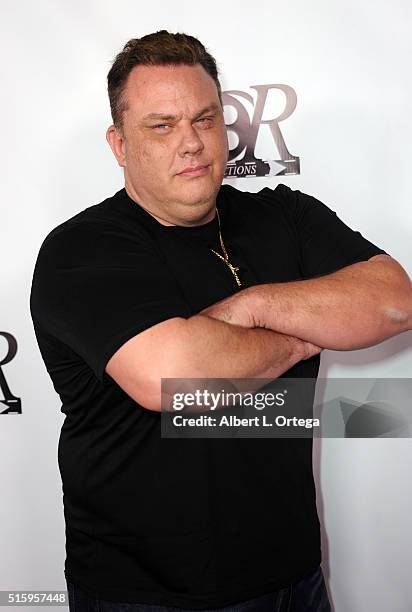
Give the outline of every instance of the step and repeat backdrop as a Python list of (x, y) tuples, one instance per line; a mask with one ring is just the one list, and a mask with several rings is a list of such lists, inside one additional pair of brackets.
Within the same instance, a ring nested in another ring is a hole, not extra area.
[[(83, 209), (111, 195), (123, 186), (123, 176), (106, 142), (104, 133), (111, 122), (105, 78), (112, 60), (128, 39), (161, 29), (197, 35), (219, 62), (231, 154), (225, 180), (239, 189), (253, 192), (282, 183), (321, 199), (347, 223), (397, 259), (411, 275), (412, 187), (410, 166), (412, 158), (411, 98), (412, 10), (409, 1), (326, 2), (210, 2), (199, 6), (190, 2), (157, 0), (147, 5), (130, 1), (25, 2), (3, 2), (1, 30), (2, 62), (2, 195), (0, 225), (1, 289), (0, 344), (0, 485), (0, 591), (64, 590), (64, 526), (61, 485), (57, 462), (57, 443), (63, 419), (60, 399), (53, 387), (38, 350), (29, 311), (30, 287), (35, 260), (42, 240), (52, 228)], [(322, 528), (323, 567), (335, 612), (406, 612), (412, 609), (411, 463), (412, 441), (404, 431), (391, 437), (315, 439), (314, 466)], [(412, 333), (408, 332), (368, 349), (347, 352), (323, 351), (320, 376), (326, 378), (402, 379), (412, 376)]]

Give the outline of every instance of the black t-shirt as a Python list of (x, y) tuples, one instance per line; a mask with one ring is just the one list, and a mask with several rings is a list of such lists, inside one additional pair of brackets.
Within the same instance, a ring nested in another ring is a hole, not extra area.
[[(312, 475), (312, 439), (184, 438), (161, 438), (160, 430), (161, 413), (143, 408), (124, 392), (104, 370), (109, 359), (122, 344), (146, 328), (172, 317), (189, 317), (213, 303), (239, 290), (228, 266), (210, 251), (210, 246), (220, 251), (217, 218), (198, 227), (164, 226), (133, 201), (123, 189), (101, 203), (87, 208), (51, 231), (42, 243), (34, 272), (30, 302), (31, 313), (40, 350), (66, 417), (61, 431), (58, 454), (66, 524), (66, 577), (93, 596), (114, 601), (142, 602), (198, 609), (223, 606), (270, 592), (302, 577), (320, 563), (320, 537)], [(345, 225), (330, 209), (316, 199), (281, 184), (273, 190), (266, 188), (255, 194), (240, 191), (226, 184), (219, 191), (217, 202), (225, 244), (244, 287), (258, 284), (312, 278), (385, 252)], [(283, 374), (287, 377), (317, 378), (320, 356), (299, 363)]]

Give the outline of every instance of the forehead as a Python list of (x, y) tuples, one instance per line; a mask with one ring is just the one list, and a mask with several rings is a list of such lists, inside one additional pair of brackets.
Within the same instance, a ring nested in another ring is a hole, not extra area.
[(213, 79), (199, 63), (193, 66), (183, 65), (149, 66), (137, 66), (133, 68), (129, 75), (124, 92), (126, 97), (128, 111), (134, 115), (144, 115), (148, 113), (167, 112), (173, 113), (182, 112), (196, 112), (199, 108), (215, 103), (220, 104), (216, 85)]

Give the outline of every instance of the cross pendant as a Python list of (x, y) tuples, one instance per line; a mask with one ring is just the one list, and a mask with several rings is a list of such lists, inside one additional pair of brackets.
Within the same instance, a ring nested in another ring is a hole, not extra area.
[(233, 275), (234, 274), (235, 276), (235, 271), (236, 273), (239, 269), (239, 267), (236, 267), (231, 264), (232, 263), (227, 262), (227, 264), (229, 267)]
[(239, 269), (239, 267), (236, 267), (232, 265), (229, 261), (226, 261), (226, 265), (227, 264), (235, 279), (238, 286), (241, 287), (241, 283), (237, 274), (237, 272)]

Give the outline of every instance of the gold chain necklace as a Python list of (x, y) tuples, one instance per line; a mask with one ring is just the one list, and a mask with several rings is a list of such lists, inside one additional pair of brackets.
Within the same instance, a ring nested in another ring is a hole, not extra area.
[(210, 250), (226, 264), (230, 270), (234, 277), (239, 287), (241, 286), (241, 282), (237, 274), (239, 268), (232, 265), (229, 260), (229, 257), (224, 244), (221, 231), (221, 227), (219, 213), (216, 205), (216, 211), (218, 220), (219, 230), (219, 234), (220, 242), (224, 256), (214, 250), (210, 248)]

